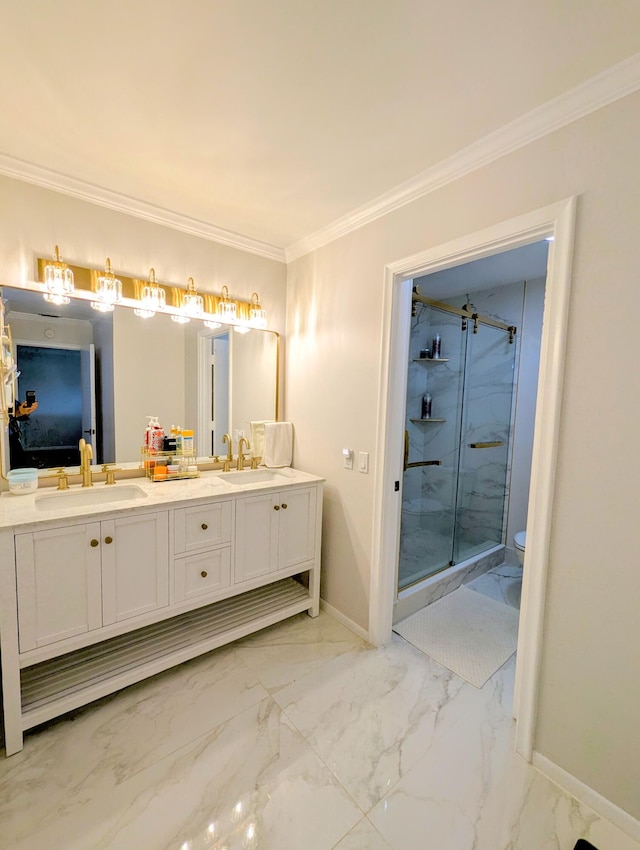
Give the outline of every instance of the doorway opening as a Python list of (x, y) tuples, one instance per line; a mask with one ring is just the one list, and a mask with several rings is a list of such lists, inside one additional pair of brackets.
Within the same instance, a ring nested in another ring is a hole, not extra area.
[(374, 499), (374, 520), (370, 600), (369, 638), (373, 644), (385, 644), (391, 637), (394, 602), (397, 594), (396, 569), (399, 547), (401, 506), (400, 483), (403, 471), (405, 416), (405, 389), (407, 382), (406, 342), (410, 334), (411, 293), (414, 279), (546, 239), (553, 239), (549, 247), (532, 461), (532, 468), (526, 528), (528, 541), (523, 578), (523, 601), (518, 638), (514, 715), (516, 719), (516, 750), (528, 761), (532, 757), (538, 673), (541, 654), (544, 606), (560, 415), (576, 199), (569, 198), (395, 262), (385, 267), (384, 308), (378, 423), (379, 439)]
[[(516, 565), (513, 535), (525, 530), (531, 462), (544, 294), (549, 242), (545, 240), (413, 280), (406, 400), (405, 447), (397, 591), (403, 602), (397, 603), (394, 623), (441, 595), (437, 590), (445, 580), (447, 593), (499, 562), (499, 551), (490, 559), (484, 557), (497, 546)], [(410, 602), (409, 595), (439, 573), (439, 582), (430, 582), (430, 592)], [(466, 562), (464, 570), (449, 569)]]
[(18, 373), (18, 397), (23, 400), (27, 390), (35, 391), (38, 408), (22, 426), (22, 446), (32, 465), (40, 469), (79, 465), (80, 460), (78, 444), (82, 437), (93, 443), (96, 432), (96, 414), (95, 361), (94, 346), (57, 346), (16, 342), (16, 362)]

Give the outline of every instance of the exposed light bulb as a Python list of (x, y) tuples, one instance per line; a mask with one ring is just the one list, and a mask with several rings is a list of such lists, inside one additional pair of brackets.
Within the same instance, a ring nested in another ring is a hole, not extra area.
[(122, 300), (122, 283), (112, 272), (110, 259), (107, 258), (105, 266), (105, 272), (97, 278), (96, 293), (98, 299), (106, 304), (114, 305)]
[(44, 296), (45, 300), (56, 305), (68, 304), (69, 300), (68, 296), (74, 291), (74, 276), (72, 270), (63, 262), (57, 244), (55, 247), (55, 260), (46, 264), (44, 270), (44, 280), (47, 292)]

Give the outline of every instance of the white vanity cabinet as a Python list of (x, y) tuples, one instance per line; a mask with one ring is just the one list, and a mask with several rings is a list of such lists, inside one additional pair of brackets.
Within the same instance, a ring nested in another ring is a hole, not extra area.
[(35, 503), (35, 496), (0, 500), (0, 640), (6, 753), (10, 755), (22, 749), (24, 731), (180, 663), (303, 611), (317, 617), (319, 609), (322, 479), (290, 469), (280, 477), (289, 484), (247, 486), (243, 477), (235, 489), (212, 478), (172, 490), (161, 485), (143, 484), (145, 503), (129, 507), (93, 509), (90, 520), (71, 510), (47, 519)]
[(270, 573), (285, 570), (313, 559), (315, 546), (316, 488), (301, 488), (239, 498), (236, 507), (236, 525), (234, 582), (239, 583)]
[(169, 599), (168, 511), (82, 524), (61, 526), (15, 536), (16, 570), (18, 597), (19, 645), (22, 653), (167, 606)]

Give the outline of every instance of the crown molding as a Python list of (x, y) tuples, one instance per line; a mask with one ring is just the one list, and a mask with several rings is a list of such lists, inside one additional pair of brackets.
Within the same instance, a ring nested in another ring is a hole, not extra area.
[(225, 229), (217, 226), (75, 178), (54, 171), (0, 152), (0, 174), (26, 182), (98, 205), (202, 238), (270, 259), (285, 262), (285, 251), (281, 248)]
[(290, 262), (341, 237), (486, 165), (615, 101), (640, 89), (640, 52), (516, 119), (360, 207), (286, 248), (286, 261)]

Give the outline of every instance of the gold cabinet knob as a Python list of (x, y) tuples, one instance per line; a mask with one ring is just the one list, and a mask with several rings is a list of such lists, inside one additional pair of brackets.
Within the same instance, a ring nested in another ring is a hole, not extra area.
[(113, 538), (110, 536), (106, 536), (105, 538), (105, 542), (106, 544), (110, 544), (113, 542)]
[(274, 510), (278, 511), (280, 510), (280, 506), (278, 505), (274, 505)]
[(91, 547), (95, 547), (99, 546), (99, 540), (98, 540), (94, 538), (90, 542)]
[(205, 572), (204, 569), (201, 573), (201, 577), (204, 578), (206, 578), (208, 574), (206, 570)]
[(286, 503), (283, 503), (282, 505), (282, 509), (287, 509), (287, 507), (288, 507)]
[(202, 530), (207, 530), (208, 528), (208, 524), (206, 523), (202, 523), (201, 526)]

